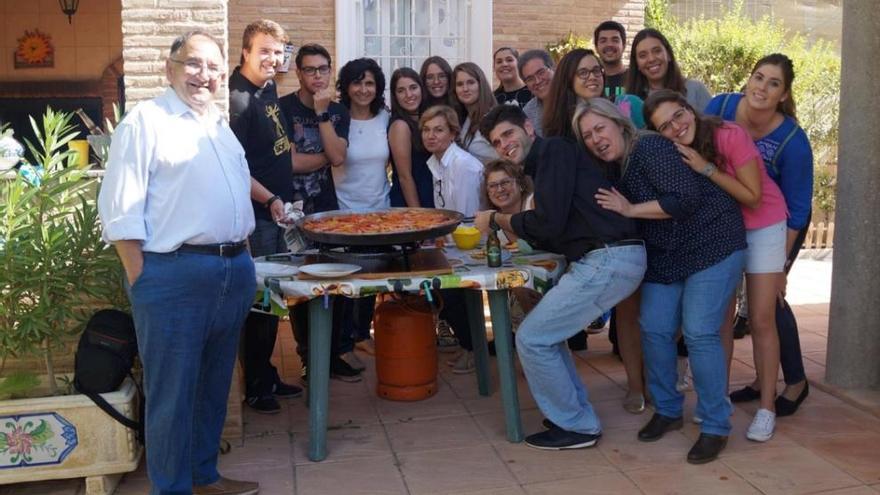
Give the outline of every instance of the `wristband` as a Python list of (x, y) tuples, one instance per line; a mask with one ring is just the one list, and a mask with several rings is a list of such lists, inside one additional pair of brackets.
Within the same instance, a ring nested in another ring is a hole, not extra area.
[(715, 164), (711, 162), (709, 162), (704, 168), (701, 172), (701, 174), (708, 178), (712, 176), (715, 172), (717, 168)]
[(502, 230), (501, 229), (501, 227), (495, 220), (496, 211), (495, 213), (494, 211), (490, 213), (489, 222), (489, 228), (494, 231)]
[(264, 204), (265, 208), (269, 209), (274, 202), (274, 201), (282, 199), (277, 195), (274, 195), (268, 199)]

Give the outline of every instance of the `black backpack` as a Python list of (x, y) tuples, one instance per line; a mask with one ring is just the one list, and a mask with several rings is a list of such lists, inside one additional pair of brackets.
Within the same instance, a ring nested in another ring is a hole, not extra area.
[[(143, 444), (144, 436), (144, 396), (139, 384), (131, 372), (137, 352), (137, 342), (133, 318), (126, 313), (117, 310), (105, 309), (97, 312), (89, 320), (78, 344), (75, 359), (74, 387), (81, 393), (87, 396), (99, 407), (118, 422), (137, 432), (138, 440)], [(125, 416), (108, 403), (100, 394), (116, 391), (127, 376), (131, 376), (138, 390), (139, 398), (139, 416), (142, 421), (135, 421)]]

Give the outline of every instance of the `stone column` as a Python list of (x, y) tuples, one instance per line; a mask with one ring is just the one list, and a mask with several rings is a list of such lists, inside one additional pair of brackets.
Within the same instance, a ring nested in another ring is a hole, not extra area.
[[(165, 73), (165, 63), (171, 44), (176, 37), (188, 31), (199, 29), (209, 32), (223, 44), (224, 53), (228, 52), (228, 29), (227, 0), (122, 0), (122, 12), (123, 54), (126, 102), (126, 108), (131, 110), (137, 102), (149, 99), (161, 93), (168, 85)], [(225, 84), (216, 96), (218, 105), (225, 111), (228, 107), (228, 90)]]
[(848, 0), (843, 3), (842, 71), (840, 108), (839, 172), (838, 179), (832, 285), (826, 376), (828, 383), (847, 388), (880, 388), (880, 138), (880, 63), (877, 58), (880, 48), (880, 12), (873, 0)]

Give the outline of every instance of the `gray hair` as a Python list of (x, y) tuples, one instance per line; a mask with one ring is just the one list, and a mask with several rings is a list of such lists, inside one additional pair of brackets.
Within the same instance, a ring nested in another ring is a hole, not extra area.
[(547, 51), (540, 49), (533, 49), (525, 52), (519, 56), (517, 61), (519, 76), (523, 78), (522, 69), (524, 65), (534, 59), (538, 59), (542, 60), (545, 66), (551, 69), (553, 69), (555, 65), (551, 56)]
[(580, 120), (586, 115), (591, 113), (608, 119), (612, 121), (620, 128), (623, 135), (624, 147), (624, 154), (621, 163), (621, 171), (625, 172), (628, 162), (629, 155), (639, 137), (639, 133), (630, 120), (623, 115), (613, 102), (603, 98), (595, 97), (577, 104), (571, 124), (574, 134), (579, 138), (582, 145), (586, 148), (586, 145), (580, 137), (582, 134), (580, 126)]
[(214, 36), (205, 30), (203, 29), (194, 29), (196, 30), (189, 31), (177, 37), (172, 43), (169, 56), (175, 56), (184, 45), (193, 37), (203, 37), (208, 39), (216, 44), (222, 55), (224, 52), (224, 48), (221, 42)]

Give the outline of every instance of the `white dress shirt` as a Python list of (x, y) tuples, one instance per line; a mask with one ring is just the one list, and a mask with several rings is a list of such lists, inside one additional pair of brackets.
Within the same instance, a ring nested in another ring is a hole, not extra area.
[(458, 211), (467, 216), (473, 216), (480, 207), (480, 192), (483, 170), (483, 166), (480, 161), (453, 142), (439, 160), (433, 155), (427, 160), (427, 165), (433, 176), (434, 186), (434, 207)]
[(254, 214), (250, 199), (250, 176), (243, 148), (218, 110), (213, 105), (205, 115), (198, 115), (180, 99), (171, 87), (165, 93), (151, 100), (140, 103), (119, 125), (113, 135), (107, 167), (98, 199), (99, 212), (103, 225), (103, 239), (108, 242), (120, 240), (142, 240), (143, 251), (162, 253), (174, 251), (182, 244), (210, 244), (245, 240), (254, 228)]

